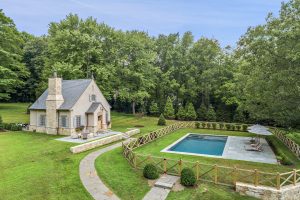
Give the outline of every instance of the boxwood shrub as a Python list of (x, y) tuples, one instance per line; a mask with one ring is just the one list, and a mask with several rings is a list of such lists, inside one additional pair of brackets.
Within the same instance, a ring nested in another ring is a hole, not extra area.
[(229, 124), (225, 124), (225, 126), (226, 130), (230, 130), (231, 125)]
[(212, 123), (213, 130), (214, 129), (218, 128), (217, 127), (217, 123)]
[(200, 127), (200, 122), (196, 122), (195, 125), (195, 126), (198, 130)]
[(181, 184), (185, 186), (194, 186), (196, 183), (196, 179), (195, 174), (192, 169), (188, 168), (184, 168), (181, 173)]
[(155, 165), (151, 164), (147, 164), (144, 168), (143, 170), (143, 174), (145, 178), (150, 179), (156, 179), (160, 176), (159, 175), (158, 171)]

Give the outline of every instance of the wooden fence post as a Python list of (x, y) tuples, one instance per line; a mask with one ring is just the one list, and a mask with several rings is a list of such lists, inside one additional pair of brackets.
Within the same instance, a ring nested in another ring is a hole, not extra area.
[(277, 182), (276, 185), (277, 186), (277, 190), (279, 190), (281, 186), (280, 185), (280, 180), (281, 176), (279, 172), (277, 172), (276, 181)]
[(196, 164), (196, 180), (199, 180), (199, 161), (197, 161)]
[(167, 161), (165, 157), (163, 163), (164, 167), (163, 165), (164, 171), (165, 174), (167, 171)]
[(293, 181), (293, 183), (295, 186), (297, 182), (297, 172), (295, 168), (293, 171), (294, 178)]
[(258, 174), (258, 170), (256, 169), (254, 169), (254, 185), (257, 186), (258, 186), (259, 179)]
[(137, 162), (136, 155), (137, 154), (133, 153), (133, 162), (135, 170), (137, 167)]
[(182, 166), (182, 160), (180, 159), (178, 163), (178, 172), (179, 176), (181, 176)]
[(236, 166), (234, 166), (233, 177), (233, 184), (236, 185), (238, 175), (238, 171)]
[(215, 165), (214, 166), (215, 171), (214, 169), (215, 173), (214, 182), (216, 185), (218, 182), (218, 167), (219, 166)]

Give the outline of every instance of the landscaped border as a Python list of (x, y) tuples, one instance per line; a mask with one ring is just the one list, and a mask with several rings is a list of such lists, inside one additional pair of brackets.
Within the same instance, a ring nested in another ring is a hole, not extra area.
[(295, 142), (289, 138), (285, 136), (285, 135), (284, 131), (277, 129), (273, 129), (273, 131), (272, 131), (274, 135), (278, 138), (287, 146), (289, 150), (293, 152), (298, 158), (299, 160), (300, 158), (300, 146)]
[[(188, 167), (194, 170), (197, 180), (205, 181), (223, 185), (234, 186), (239, 182), (253, 184), (255, 187), (260, 186), (267, 186), (275, 188), (279, 190), (284, 186), (300, 183), (300, 169), (291, 171), (284, 173), (275, 173), (263, 172), (255, 169), (251, 170), (234, 167), (229, 167), (216, 165), (202, 164), (198, 162), (193, 162), (181, 160), (177, 160), (166, 158), (140, 154), (133, 152), (133, 149), (142, 146), (163, 136), (182, 128), (193, 128), (198, 127), (199, 123), (208, 123), (204, 122), (179, 122), (158, 130), (149, 133), (126, 143), (122, 143), (123, 153), (124, 156), (133, 167), (137, 169), (142, 169), (146, 164), (151, 163), (155, 165), (161, 173), (165, 173), (173, 175), (180, 175), (183, 168)], [(204, 126), (201, 128), (206, 128), (211, 127), (215, 129), (223, 130), (221, 124), (215, 122), (216, 126)], [(232, 127), (237, 126), (234, 124), (229, 124), (228, 127)]]

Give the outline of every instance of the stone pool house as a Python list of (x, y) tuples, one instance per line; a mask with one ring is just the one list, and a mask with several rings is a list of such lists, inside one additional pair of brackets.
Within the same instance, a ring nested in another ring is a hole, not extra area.
[(111, 127), (110, 105), (109, 104), (93, 79), (63, 80), (54, 73), (52, 77), (48, 79), (48, 88), (32, 105), (29, 109), (30, 111), (30, 120), (29, 131), (44, 132), (48, 134), (73, 135), (78, 134), (82, 129), (91, 133), (95, 133), (99, 131), (104, 130)]

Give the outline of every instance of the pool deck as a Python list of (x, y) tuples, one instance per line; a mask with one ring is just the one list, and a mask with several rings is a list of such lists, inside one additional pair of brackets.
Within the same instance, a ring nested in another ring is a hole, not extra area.
[(262, 150), (261, 152), (255, 151), (248, 151), (244, 148), (251, 146), (249, 145), (250, 143), (249, 142), (251, 138), (249, 137), (228, 136), (227, 142), (225, 146), (222, 158), (248, 161), (259, 162), (264, 163), (277, 164), (277, 160), (275, 155), (265, 139), (261, 138), (260, 142), (262, 145)]
[[(262, 144), (262, 150), (261, 152), (257, 151), (247, 151), (246, 148), (250, 148), (250, 143), (251, 137), (232, 136), (218, 135), (213, 135), (211, 136), (216, 136), (227, 137), (227, 142), (226, 142), (222, 156), (209, 155), (205, 154), (201, 154), (185, 152), (171, 151), (169, 149), (191, 134), (198, 134), (196, 133), (188, 133), (188, 134), (180, 138), (176, 141), (167, 147), (160, 152), (169, 153), (181, 154), (197, 156), (202, 156), (218, 158), (247, 161), (265, 163), (273, 164), (277, 164), (277, 160), (275, 155), (271, 148), (268, 144), (266, 140), (263, 138), (260, 139), (260, 143)], [(211, 135), (209, 134), (200, 134), (203, 135)]]

